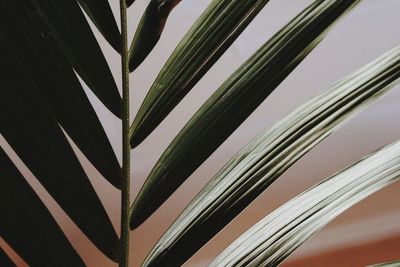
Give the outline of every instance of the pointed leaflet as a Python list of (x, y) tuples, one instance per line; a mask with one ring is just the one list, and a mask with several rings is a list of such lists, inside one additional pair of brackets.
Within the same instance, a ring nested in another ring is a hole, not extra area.
[(229, 47), (252, 20), (270, 0), (214, 0), (192, 27), (182, 40), (174, 51), (161, 71), (150, 89), (131, 127), (131, 144), (133, 148), (145, 139), (183, 98)]
[(0, 61), (7, 64), (0, 73), (0, 132), (10, 145), (36, 177), (71, 218), (102, 252), (112, 259), (117, 259), (118, 238), (108, 217), (99, 199), (80, 164), (57, 122), (48, 108), (44, 98), (40, 94), (34, 82), (25, 72), (21, 71), (23, 68), (22, 59), (11, 53), (12, 49), (8, 46), (5, 37), (0, 34)]
[[(44, 97), (51, 108), (60, 124), (83, 152), (99, 171), (115, 186), (119, 188), (120, 180), (120, 167), (115, 155), (101, 124), (75, 74), (54, 40), (51, 36), (43, 35), (34, 27), (27, 29), (20, 29), (18, 24), (28, 24), (27, 14), (21, 10), (13, 16), (0, 3), (0, 18), (1, 22), (0, 27), (5, 40), (13, 50), (5, 53), (17, 54), (23, 61), (20, 62), (25, 66), (18, 71), (26, 72), (32, 79), (40, 92)], [(46, 25), (41, 25), (41, 29), (45, 29)]]
[[(321, 93), (283, 118), (270, 129), (261, 134), (244, 148), (223, 167), (195, 198), (188, 206), (155, 246), (145, 262), (145, 266), (162, 266), (166, 261), (178, 265), (187, 259), (216, 234), (302, 156), (310, 150), (360, 110), (389, 90), (400, 77), (400, 47), (398, 47), (338, 83), (331, 88)], [(135, 215), (132, 219), (134, 224)]]
[(147, 7), (144, 14), (141, 19), (130, 48), (129, 55), (129, 68), (131, 72), (135, 70), (144, 60), (156, 45), (160, 37), (163, 30), (168, 17), (173, 8), (182, 0), (152, 0)]
[[(64, 235), (62, 231), (44, 205), (20, 173), (0, 147), (0, 211), (2, 217), (0, 221), (0, 236), (31, 266), (85, 266), (81, 259)], [(1, 266), (9, 266), (2, 263), (0, 258)]]
[(106, 61), (94, 36), (77, 2), (70, 0), (66, 1), (60, 0), (51, 1), (45, 0), (15, 0), (13, 1), (1, 1), (2, 7), (6, 9), (13, 16), (20, 17), (21, 12), (25, 12), (27, 18), (23, 20), (18, 20), (19, 27), (25, 31), (29, 31), (31, 27), (35, 27), (36, 31), (40, 31), (45, 39), (50, 39), (51, 46), (56, 41), (73, 67), (90, 88), (109, 110), (119, 117), (121, 112), (121, 99), (118, 90)]
[(121, 48), (121, 44), (120, 42), (121, 38), (119, 30), (113, 14), (110, 6), (107, 0), (78, 0), (79, 3), (99, 30), (105, 38), (116, 51), (120, 52)]
[(343, 212), (365, 198), (384, 187), (400, 179), (400, 143), (399, 141), (385, 147), (350, 167), (332, 176), (288, 202), (267, 216), (243, 234), (226, 249), (209, 265), (210, 267), (223, 266), (277, 266), (310, 237)]
[[(0, 266), (5, 267), (16, 267), (15, 263), (11, 260), (5, 252), (0, 247)], [(0, 197), (1, 199), (1, 194)], [(0, 181), (1, 183), (1, 179)], [(4, 214), (3, 212), (2, 214)]]
[(140, 224), (158, 208), (230, 135), (290, 73), (308, 54), (318, 43), (327, 29), (346, 11), (357, 1), (334, 0), (336, 1), (316, 1), (307, 8), (271, 39), (237, 70), (208, 100), (191, 119), (167, 148), (149, 175), (133, 206), (133, 218), (132, 226)]
[(126, 2), (128, 6), (128, 7), (132, 5), (135, 1), (136, 0), (126, 0)]
[(399, 267), (400, 265), (400, 261), (389, 261), (391, 262), (387, 262), (378, 264), (371, 265), (368, 267)]

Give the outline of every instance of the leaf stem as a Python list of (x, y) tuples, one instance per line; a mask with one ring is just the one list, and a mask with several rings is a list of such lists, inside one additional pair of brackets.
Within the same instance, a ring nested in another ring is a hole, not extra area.
[(121, 33), (121, 42), (122, 46), (121, 51), (122, 87), (122, 100), (123, 104), (122, 109), (122, 148), (123, 152), (122, 159), (122, 176), (121, 199), (121, 215), (120, 250), (120, 256), (119, 267), (128, 267), (129, 255), (129, 236), (130, 232), (129, 225), (130, 191), (130, 155), (131, 149), (129, 141), (129, 126), (130, 122), (129, 111), (129, 77), (128, 54), (127, 31), (127, 7), (126, 0), (120, 0)]

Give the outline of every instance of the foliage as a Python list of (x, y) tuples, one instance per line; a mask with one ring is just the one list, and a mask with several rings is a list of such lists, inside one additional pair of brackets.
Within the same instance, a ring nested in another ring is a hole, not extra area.
[[(141, 64), (157, 44), (169, 16), (181, 0), (151, 0), (144, 14), (128, 51), (126, 40), (126, 7), (135, 1), (121, 0), (121, 34), (107, 0), (48, 1), (44, 0), (0, 1), (0, 60), (7, 63), (0, 73), (0, 133), (38, 180), (73, 221), (101, 252), (121, 266), (127, 266), (129, 234), (128, 219), (132, 230), (143, 223), (240, 125), (312, 51), (341, 17), (357, 5), (362, 0), (315, 0), (272, 37), (224, 82), (187, 123), (158, 160), (129, 211), (123, 208), (121, 235), (119, 239), (101, 202), (66, 138), (65, 132), (107, 181), (121, 192), (123, 199), (129, 200), (129, 164), (120, 165), (102, 126), (82, 87), (79, 78), (88, 86), (109, 111), (125, 123), (129, 121), (129, 100), (124, 92), (122, 99), (108, 65), (84, 13), (114, 49), (121, 55), (123, 89), (128, 89), (127, 75)], [(255, 138), (226, 164), (192, 201), (155, 246), (142, 266), (179, 266), (203, 246), (300, 158), (354, 115), (393, 88), (400, 78), (400, 47), (395, 47), (374, 61), (344, 78), (302, 105)], [(396, 180), (400, 172), (400, 143), (396, 141), (327, 179), (288, 202), (266, 217), (246, 232), (212, 262), (210, 266), (262, 265), (276, 266), (313, 234), (345, 210), (374, 192)], [(177, 46), (153, 83), (130, 128), (123, 131), (123, 158), (129, 159), (130, 150), (140, 144), (180, 102), (240, 35), (257, 14), (268, 4), (269, 0), (213, 0)], [(81, 266), (85, 265), (49, 212), (6, 153), (0, 148), (0, 206), (1, 210), (0, 235), (30, 266)], [(0, 250), (0, 266), (13, 266), (12, 261)]]

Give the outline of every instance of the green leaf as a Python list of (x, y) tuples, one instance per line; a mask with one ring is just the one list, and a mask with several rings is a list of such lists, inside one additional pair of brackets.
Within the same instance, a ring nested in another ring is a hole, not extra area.
[(15, 263), (11, 260), (5, 252), (0, 247), (0, 266), (5, 267), (16, 267)]
[(336, 1), (316, 1), (308, 7), (295, 18), (262, 47), (233, 74), (207, 101), (196, 113), (167, 148), (152, 170), (133, 206), (133, 218), (132, 227), (139, 225), (159, 207), (236, 129), (290, 73), (308, 54), (319, 42), (328, 28), (344, 13), (359, 1), (334, 0)]
[[(0, 236), (31, 266), (66, 266), (86, 266), (68, 241), (60, 228), (44, 205), (14, 165), (1, 148), (0, 149), (0, 209), (2, 216), (0, 223)], [(16, 266), (10, 261), (9, 265), (3, 264), (3, 258), (0, 252), (0, 260), (1, 266)]]
[(0, 132), (17, 154), (40, 182), (70, 217), (101, 251), (113, 260), (117, 259), (118, 238), (108, 217), (97, 195), (51, 111), (30, 76), (19, 70), (23, 69), (22, 59), (11, 53), (12, 49), (8, 47), (5, 39), (1, 37), (0, 48), (0, 62), (6, 62), (8, 66), (0, 71)]
[(389, 262), (381, 263), (379, 264), (371, 265), (368, 267), (399, 267), (400, 265), (400, 261), (391, 261)]
[(135, 1), (136, 0), (126, 0), (126, 2), (128, 6), (128, 7), (132, 5)]
[(54, 1), (42, 0), (17, 0), (13, 1), (2, 1), (1, 8), (5, 9), (15, 18), (21, 29), (28, 32), (32, 26), (40, 32), (44, 39), (50, 39), (51, 42), (56, 41), (73, 67), (80, 76), (107, 108), (117, 116), (120, 117), (121, 113), (121, 99), (118, 90), (106, 61), (85, 17), (76, 1), (68, 1), (58, 0)]
[(173, 8), (182, 0), (152, 0), (147, 7), (144, 14), (141, 19), (130, 48), (129, 55), (129, 68), (131, 72), (135, 70), (144, 60), (153, 49), (156, 45), (161, 35), (168, 17)]
[(214, 0), (191, 28), (176, 48), (159, 74), (149, 91), (137, 114), (131, 127), (131, 146), (134, 147), (141, 143), (158, 125), (195, 85), (237, 38), (247, 26), (270, 0)]
[[(145, 266), (162, 266), (166, 262), (177, 265), (186, 260), (224, 227), (300, 158), (352, 117), (361, 109), (366, 107), (391, 88), (400, 77), (400, 46), (337, 83), (329, 89), (321, 93), (295, 110), (275, 124), (272, 128), (262, 133), (251, 142), (227, 163), (203, 189), (187, 207), (156, 245), (146, 260)], [(133, 226), (137, 225), (141, 218), (133, 213), (132, 218)], [(167, 187), (162, 184), (157, 184), (162, 188)]]
[[(21, 64), (19, 72), (26, 72), (26, 75), (31, 77), (37, 88), (45, 99), (54, 113), (57, 120), (77, 145), (93, 164), (114, 186), (119, 187), (121, 179), (120, 174), (121, 173), (119, 164), (109, 141), (98, 118), (76, 76), (65, 57), (53, 38), (44, 38), (38, 30), (33, 26), (28, 29), (20, 28), (19, 23), (25, 24), (29, 22), (26, 16), (19, 16), (16, 22), (8, 11), (4, 8), (0, 10), (1, 20), (0, 28), (5, 42), (9, 43), (8, 47), (13, 51), (8, 51), (4, 50), (5, 53), (16, 55), (21, 59)], [(43, 24), (41, 30), (46, 26)]]
[(79, 3), (102, 34), (105, 38), (116, 51), (120, 52), (121, 48), (121, 36), (111, 8), (107, 0), (78, 0)]
[(345, 169), (327, 179), (288, 202), (261, 220), (242, 235), (218, 256), (209, 266), (277, 266), (311, 236), (347, 209), (384, 187), (400, 179), (400, 142), (398, 141), (370, 155), (352, 166)]

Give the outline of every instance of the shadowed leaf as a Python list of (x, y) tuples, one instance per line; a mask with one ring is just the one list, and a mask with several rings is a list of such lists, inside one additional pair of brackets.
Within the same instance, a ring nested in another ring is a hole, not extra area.
[(133, 147), (141, 143), (159, 124), (195, 85), (236, 39), (247, 26), (270, 0), (214, 0), (195, 23), (176, 48), (159, 74), (149, 91), (137, 114), (131, 127), (131, 145)]
[(230, 77), (221, 86), (196, 113), (175, 138), (162, 155), (151, 172), (137, 198), (133, 206), (133, 216), (132, 227), (139, 225), (153, 213), (239, 126), (275, 89), (308, 54), (320, 41), (329, 27), (344, 13), (352, 7), (357, 1), (334, 0), (336, 1), (316, 1), (302, 12), (263, 46)]
[(116, 51), (120, 52), (121, 48), (121, 41), (120, 43), (121, 38), (119, 30), (113, 14), (110, 6), (107, 0), (77, 0), (96, 26), (105, 38)]
[[(7, 267), (13, 267), (17, 266), (15, 264), (1, 248), (0, 249), (0, 266)], [(0, 155), (1, 157), (1, 153)]]
[(144, 14), (141, 19), (130, 48), (129, 55), (129, 68), (131, 72), (135, 70), (144, 60), (153, 49), (156, 45), (161, 35), (168, 17), (173, 8), (182, 0), (152, 0), (146, 9)]
[[(0, 235), (30, 266), (85, 266), (79, 256), (64, 235), (62, 231), (44, 205), (20, 173), (0, 147), (0, 209), (2, 216), (0, 223)], [(0, 260), (1, 266), (16, 266), (3, 264), (0, 255)]]
[[(35, 85), (47, 102), (54, 113), (57, 120), (77, 145), (93, 164), (114, 186), (119, 187), (121, 178), (120, 175), (120, 167), (110, 143), (99, 120), (74, 72), (53, 38), (44, 38), (34, 26), (27, 29), (19, 26), (21, 24), (26, 24), (29, 22), (26, 16), (21, 12), (19, 16), (14, 21), (12, 16), (5, 8), (0, 9), (1, 23), (0, 28), (5, 42), (9, 43), (10, 51), (4, 50), (4, 53), (18, 55), (21, 61), (19, 72), (26, 72), (26, 75), (31, 77)], [(46, 25), (43, 25), (39, 28), (43, 29)]]
[[(364, 108), (390, 89), (400, 77), (400, 46), (337, 83), (331, 88), (321, 93), (292, 112), (277, 123), (271, 128), (258, 136), (229, 161), (201, 191), (183, 212), (155, 246), (145, 262), (144, 266), (161, 266), (166, 263), (180, 264), (187, 259), (215, 235), (277, 179), (300, 158), (349, 119), (361, 109)], [(131, 221), (135, 224), (135, 213)]]
[(384, 187), (400, 179), (400, 142), (395, 142), (370, 155), (366, 158), (334, 175), (296, 197), (273, 212), (260, 221), (243, 234), (226, 249), (209, 265), (210, 267), (223, 266), (277, 266), (309, 238), (336, 217), (349, 208)]
[(31, 27), (35, 27), (36, 31), (40, 32), (44, 40), (50, 39), (51, 46), (55, 40), (64, 53), (71, 65), (90, 88), (109, 110), (119, 117), (121, 112), (121, 99), (118, 90), (106, 61), (94, 36), (77, 2), (69, 0), (67, 1), (58, 0), (54, 1), (42, 0), (16, 0), (12, 1), (1, 1), (1, 8), (5, 9), (9, 14), (15, 18), (20, 28), (29, 31)]
[(135, 1), (136, 0), (126, 0), (126, 2), (128, 6), (128, 7), (132, 5)]
[(9, 51), (13, 51), (2, 36), (0, 44), (0, 62), (6, 62), (7, 66), (0, 71), (0, 132), (17, 154), (51, 195), (78, 226), (93, 242), (100, 250), (110, 258), (116, 260), (117, 258), (118, 238), (108, 217), (100, 201), (80, 164), (51, 111), (47, 107), (45, 100), (41, 95), (34, 82), (26, 72), (21, 71), (23, 67), (22, 60)]

